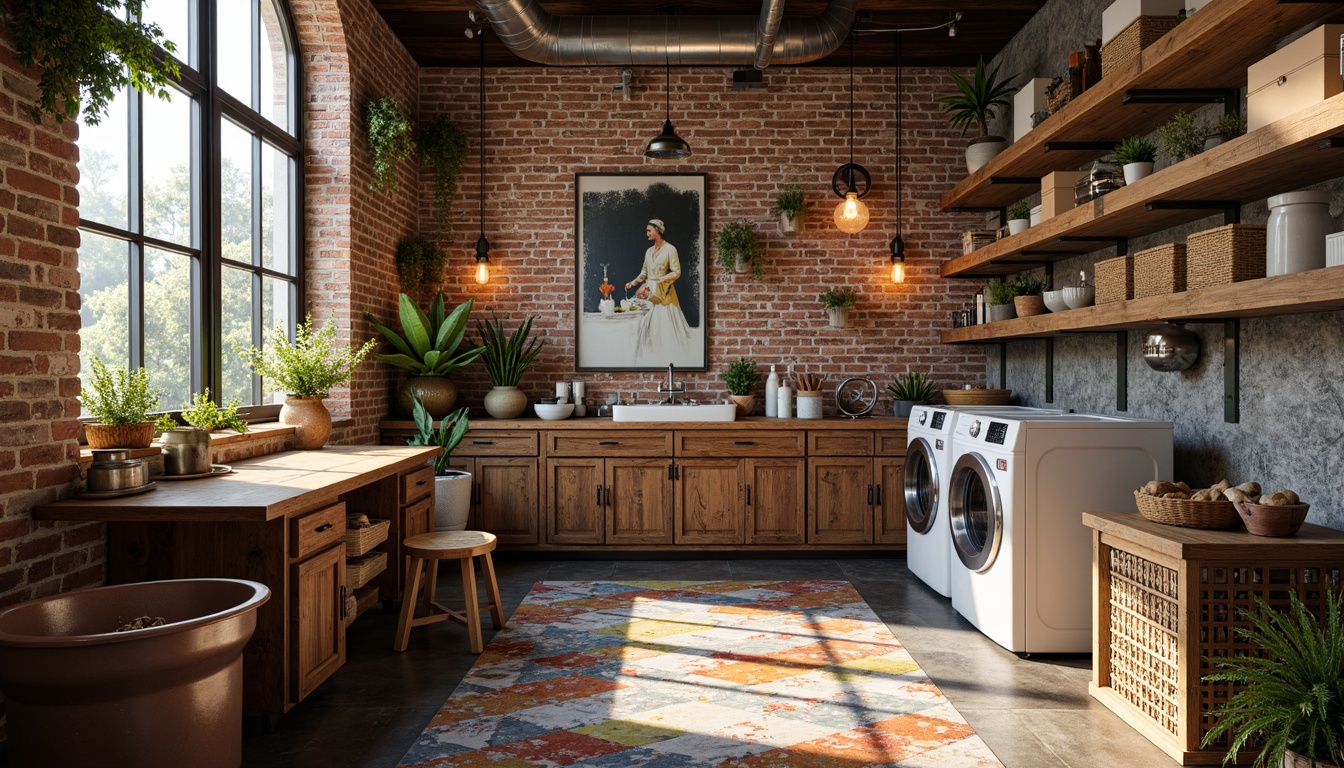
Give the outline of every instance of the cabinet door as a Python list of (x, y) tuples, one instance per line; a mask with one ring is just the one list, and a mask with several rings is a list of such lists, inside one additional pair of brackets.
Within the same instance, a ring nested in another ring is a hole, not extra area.
[(675, 516), (675, 543), (743, 544), (744, 540), (744, 502), (743, 461), (738, 459), (679, 459), (676, 464), (677, 468)]
[(604, 459), (547, 459), (546, 467), (547, 544), (602, 544), (604, 538), (605, 486)]
[(673, 544), (673, 496), (672, 481), (669, 476), (670, 459), (607, 459), (604, 497), (610, 497), (606, 513), (606, 544)]
[(904, 503), (904, 458), (874, 459), (876, 495), (874, 509), (875, 542), (881, 544), (897, 544), (904, 545), (906, 533)]
[(345, 635), (342, 617), (345, 562), (344, 558), (345, 546), (341, 543), (291, 567), (291, 694), (293, 704), (301, 700), (345, 663)]
[(824, 544), (871, 544), (873, 540), (873, 499), (874, 495), (872, 461), (870, 457), (809, 458), (810, 477), (809, 490), (809, 542)]
[(538, 544), (538, 460), (534, 458), (512, 458), (478, 457), (475, 461), (475, 480), (477, 488), (476, 528), (496, 534), (500, 544)]
[(804, 544), (806, 468), (805, 459), (747, 459), (746, 464), (747, 491), (746, 544)]

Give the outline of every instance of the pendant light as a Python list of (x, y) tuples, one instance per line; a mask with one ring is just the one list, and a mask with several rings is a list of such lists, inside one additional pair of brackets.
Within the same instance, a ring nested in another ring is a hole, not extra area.
[[(866, 227), (869, 220), (868, 207), (859, 199), (867, 194), (871, 187), (871, 176), (865, 168), (853, 162), (854, 129), (853, 124), (854, 33), (850, 32), (850, 81), (849, 88), (850, 108), (849, 112), (850, 132), (849, 146), (850, 150), (850, 161), (837, 169), (832, 179), (833, 192), (845, 199), (835, 208), (833, 219), (838, 229), (849, 234), (858, 233)], [(863, 179), (862, 192), (858, 188), (856, 175), (861, 175)], [(844, 193), (839, 189), (842, 184), (846, 187)]]
[(652, 159), (667, 160), (681, 160), (691, 156), (692, 151), (687, 142), (677, 135), (670, 119), (670, 54), (665, 42), (665, 102), (666, 116), (661, 133), (649, 142), (644, 152), (644, 156)]
[(484, 204), (485, 153), (484, 120), (485, 97), (484, 80), (485, 34), (478, 34), (480, 47), (479, 82), (479, 108), (480, 180), (479, 195), (481, 231), (475, 246), (476, 257), (475, 283), (482, 285), (488, 284), (490, 277), (489, 243), (484, 232), (485, 213)]
[(891, 255), (891, 282), (895, 284), (903, 283), (905, 279), (904, 256), (905, 246), (902, 235), (903, 226), (903, 90), (901, 32), (895, 32), (896, 111), (896, 170), (897, 232), (889, 244)]

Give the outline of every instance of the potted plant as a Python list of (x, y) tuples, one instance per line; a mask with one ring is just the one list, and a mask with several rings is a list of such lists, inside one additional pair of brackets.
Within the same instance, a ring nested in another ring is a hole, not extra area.
[(420, 133), (421, 162), (434, 173), (435, 220), (440, 233), (445, 237), (452, 232), (451, 205), (457, 190), (457, 181), (468, 150), (467, 137), (460, 128), (454, 125), (444, 115), (423, 126)]
[(727, 273), (743, 273), (750, 270), (754, 277), (761, 277), (765, 251), (764, 244), (760, 242), (752, 224), (745, 220), (739, 220), (728, 224), (719, 230), (715, 237), (716, 260)]
[(805, 205), (804, 195), (801, 187), (795, 184), (789, 184), (777, 197), (776, 205), (770, 210), (772, 214), (780, 216), (781, 230), (786, 233), (795, 233), (802, 230)]
[(1152, 173), (1157, 152), (1157, 145), (1144, 137), (1132, 137), (1123, 140), (1116, 147), (1113, 153), (1113, 162), (1122, 168), (1126, 184), (1132, 184)]
[(1007, 214), (1008, 220), (1007, 227), (1010, 235), (1015, 235), (1024, 231), (1030, 227), (1030, 207), (1024, 199), (1014, 204), (1009, 208)]
[(364, 317), (396, 350), (391, 354), (375, 353), (375, 358), (410, 372), (412, 376), (399, 388), (399, 403), (404, 412), (412, 412), (413, 396), (421, 399), (432, 418), (441, 419), (452, 411), (457, 399), (456, 385), (446, 377), (471, 363), (485, 351), (483, 347), (476, 347), (457, 353), (465, 333), (468, 319), (474, 300), (469, 300), (446, 314), (443, 294), (440, 290), (426, 315), (407, 294), (399, 294), (399, 308), (398, 317), (402, 332), (397, 332), (379, 322), (368, 312)]
[(321, 448), (326, 442), (331, 430), (331, 416), (323, 401), (332, 388), (347, 383), (375, 343), (372, 339), (358, 347), (338, 348), (337, 330), (333, 321), (314, 331), (311, 315), (307, 315), (304, 322), (297, 325), (292, 343), (281, 325), (276, 326), (269, 334), (262, 349), (234, 347), (253, 370), (267, 380), (277, 389), (288, 394), (279, 414), (279, 423), (295, 427), (296, 448), (306, 450)]
[(1050, 287), (1050, 281), (1047, 277), (1022, 276), (1015, 282), (1015, 295), (1012, 299), (1017, 317), (1027, 317), (1047, 313), (1042, 293)]
[(82, 389), (80, 400), (83, 406), (98, 422), (84, 425), (85, 436), (90, 448), (148, 448), (153, 440), (155, 425), (148, 414), (159, 407), (159, 394), (151, 385), (148, 372), (141, 367), (133, 371), (122, 365), (107, 366), (95, 355), (91, 360), (89, 386)]
[(1202, 148), (1206, 150), (1237, 137), (1245, 135), (1247, 127), (1246, 117), (1236, 114), (1222, 114), (1208, 127)]
[(1161, 126), (1157, 130), (1163, 153), (1172, 163), (1177, 163), (1189, 157), (1199, 154), (1203, 149), (1206, 136), (1206, 130), (1193, 114), (1178, 110), (1169, 121)]
[(908, 418), (914, 405), (926, 403), (932, 400), (938, 391), (930, 378), (926, 373), (909, 373), (904, 377), (898, 377), (896, 383), (887, 387), (887, 391), (893, 400), (893, 417)]
[(1011, 319), (1015, 317), (1014, 300), (1017, 294), (1017, 284), (1005, 281), (998, 283), (992, 283), (987, 286), (989, 303), (987, 311), (989, 321), (992, 322)]
[(1201, 741), (1205, 748), (1228, 733), (1232, 735), (1223, 765), (1236, 761), (1239, 753), (1251, 739), (1263, 745), (1254, 763), (1254, 768), (1333, 768), (1344, 766), (1344, 633), (1339, 594), (1327, 585), (1320, 585), (1328, 597), (1325, 617), (1314, 616), (1292, 589), (1287, 590), (1291, 602), (1287, 611), (1275, 610), (1256, 594), (1254, 610), (1241, 610), (1241, 615), (1251, 625), (1233, 628), (1238, 640), (1258, 647), (1259, 652), (1231, 657), (1212, 657), (1207, 660), (1221, 670), (1204, 677), (1204, 681), (1229, 683), (1240, 688), (1226, 701), (1218, 705), (1211, 714), (1217, 721)]
[(990, 135), (988, 125), (1001, 108), (1007, 107), (1015, 90), (1011, 83), (1011, 78), (999, 79), (1000, 65), (987, 72), (985, 63), (982, 56), (977, 63), (972, 80), (968, 80), (955, 71), (948, 70), (959, 93), (940, 98), (953, 126), (962, 128), (963, 134), (972, 125), (976, 126), (979, 133), (970, 143), (966, 151), (966, 159), (969, 173), (974, 173), (1005, 148), (1008, 144), (1002, 137)]
[(527, 396), (517, 386), (522, 374), (544, 346), (544, 339), (528, 339), (534, 318), (529, 316), (512, 335), (506, 335), (501, 321), (492, 315), (491, 323), (477, 322), (477, 329), (481, 339), (479, 349), (493, 388), (484, 398), (485, 409), (493, 418), (504, 419), (517, 418), (527, 407)]
[(432, 418), (418, 398), (412, 393), (413, 419), (418, 433), (407, 441), (410, 446), (438, 446), (440, 451), (431, 461), (435, 477), (435, 530), (465, 530), (470, 510), (472, 482), (470, 473), (450, 468), (451, 452), (457, 447), (469, 428), (469, 424), (466, 407), (461, 407), (440, 421), (437, 430)]
[(846, 329), (848, 310), (857, 304), (857, 294), (853, 290), (845, 287), (828, 290), (820, 295), (819, 300), (822, 305), (829, 313), (829, 322), (831, 327)]
[(155, 425), (160, 433), (160, 442), (164, 449), (164, 473), (170, 475), (191, 475), (211, 472), (211, 431), (230, 429), (244, 434), (249, 430), (246, 422), (238, 414), (239, 400), (233, 399), (222, 408), (212, 401), (208, 387), (203, 393), (194, 393), (191, 403), (183, 403), (180, 418), (187, 426), (180, 426), (177, 420), (167, 414), (162, 415)]
[(399, 186), (398, 165), (413, 154), (415, 147), (411, 123), (397, 99), (392, 96), (371, 99), (365, 106), (366, 124), (373, 178), (368, 186), (371, 192), (394, 192)]
[(397, 243), (395, 256), (397, 269), (402, 281), (402, 285), (408, 293), (419, 295), (423, 288), (440, 282), (447, 256), (446, 252), (433, 241), (427, 238), (414, 236), (404, 238)]
[(721, 375), (728, 389), (730, 398), (736, 406), (736, 413), (740, 416), (750, 416), (754, 411), (755, 398), (752, 394), (761, 381), (761, 377), (759, 373), (755, 361), (748, 358), (742, 357), (735, 361), (730, 363), (727, 368)]

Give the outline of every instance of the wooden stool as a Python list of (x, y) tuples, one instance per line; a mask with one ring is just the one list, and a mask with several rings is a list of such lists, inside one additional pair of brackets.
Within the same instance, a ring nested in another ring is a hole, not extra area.
[[(494, 629), (504, 628), (499, 595), (490, 552), (496, 548), (496, 536), (490, 533), (475, 531), (441, 531), (408, 537), (403, 544), (409, 559), (405, 591), (393, 649), (405, 652), (409, 638), (409, 632), (412, 627), (435, 623), (452, 618), (467, 624), (471, 652), (483, 652), (480, 615), (481, 607), (490, 609)], [(460, 560), (465, 597), (465, 609), (461, 613), (450, 609), (434, 601), (438, 560)], [(478, 605), (473, 559), (480, 555), (489, 602)], [(414, 615), (422, 585), (425, 598), (425, 615), (418, 617)], [(421, 583), (427, 565), (429, 570)]]

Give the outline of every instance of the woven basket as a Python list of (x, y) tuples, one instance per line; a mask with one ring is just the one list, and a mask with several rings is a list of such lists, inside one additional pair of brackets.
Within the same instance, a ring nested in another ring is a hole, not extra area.
[(1133, 256), (1133, 297), (1137, 299), (1149, 296), (1164, 295), (1186, 291), (1186, 281), (1187, 249), (1185, 244), (1171, 243), (1137, 252)]
[(1094, 267), (1095, 301), (1097, 305), (1122, 301), (1134, 298), (1134, 273), (1132, 256), (1123, 256), (1097, 262)]
[(1124, 66), (1139, 55), (1141, 51), (1154, 43), (1164, 35), (1176, 27), (1180, 19), (1174, 16), (1140, 16), (1102, 47), (1101, 63), (1103, 77), (1108, 76), (1111, 72)]
[(372, 578), (383, 571), (386, 567), (387, 555), (386, 551), (373, 551), (360, 558), (346, 561), (346, 586), (352, 590), (362, 587)]
[(1202, 529), (1222, 529), (1240, 525), (1240, 517), (1231, 501), (1198, 501), (1161, 498), (1135, 491), (1134, 495), (1139, 513), (1147, 519), (1161, 524)]
[(386, 540), (390, 526), (390, 520), (370, 520), (370, 525), (359, 528), (347, 527), (344, 537), (347, 558), (357, 558), (363, 555), (379, 544)]
[(1061, 109), (1072, 99), (1072, 95), (1069, 83), (1066, 82), (1059, 85), (1054, 91), (1047, 93), (1046, 98), (1046, 103), (1048, 111), (1052, 114), (1056, 113)]
[(1187, 270), (1186, 283), (1189, 290), (1262, 278), (1266, 273), (1266, 228), (1263, 226), (1232, 224), (1191, 234), (1187, 238)]
[(949, 405), (1008, 405), (1012, 390), (1008, 389), (950, 389), (942, 391), (944, 401)]

